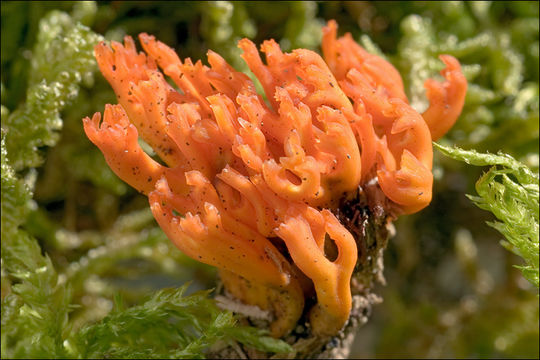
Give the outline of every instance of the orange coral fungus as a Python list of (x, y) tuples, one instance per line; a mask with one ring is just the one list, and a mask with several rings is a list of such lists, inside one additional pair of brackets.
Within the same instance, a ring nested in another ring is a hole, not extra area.
[[(375, 178), (384, 193), (394, 204), (392, 210), (395, 214), (417, 212), (431, 201), (432, 138), (439, 138), (453, 125), (463, 106), (466, 84), (458, 62), (451, 56), (443, 55), (445, 83), (427, 80), (426, 85), (430, 106), (422, 116), (408, 104), (400, 75), (390, 63), (368, 52), (354, 42), (350, 34), (337, 39), (337, 25), (332, 20), (324, 29), (322, 48), (324, 59), (313, 51), (299, 49), (284, 54), (274, 40), (265, 41), (261, 47), (265, 62), (252, 42), (245, 38), (239, 42), (243, 58), (264, 88), (269, 105), (263, 99), (248, 76), (235, 70), (218, 54), (208, 51), (209, 66), (187, 59), (182, 62), (173, 50), (145, 33), (138, 37), (146, 53), (137, 53), (133, 39), (126, 37), (124, 43), (98, 44), (94, 51), (101, 71), (116, 93), (119, 105), (107, 105), (102, 123), (99, 112), (83, 121), (86, 135), (103, 153), (107, 162), (117, 175), (148, 197), (154, 217), (176, 246), (194, 259), (218, 267), (227, 290), (242, 301), (272, 311), (276, 318), (271, 326), (273, 336), (282, 336), (292, 329), (303, 313), (304, 297), (315, 291), (318, 302), (308, 313), (314, 334), (333, 335), (347, 322), (352, 305), (350, 283), (358, 252), (354, 238), (332, 213), (342, 200), (351, 198), (362, 184)], [(138, 142), (139, 136), (152, 147), (165, 165), (160, 164), (142, 150)], [(324, 252), (326, 241), (333, 241), (338, 251), (335, 259)], [(163, 75), (172, 79), (179, 91), (169, 84)]]
[[(439, 138), (450, 129), (461, 112), (464, 102), (467, 85), (458, 61), (450, 55), (441, 55), (441, 59), (447, 67), (440, 73), (447, 79), (443, 84), (431, 79), (427, 80), (425, 84), (430, 106), (422, 116), (408, 104), (400, 75), (390, 63), (380, 57), (369, 53), (356, 43), (349, 34), (337, 39), (337, 24), (331, 20), (323, 30), (323, 39), (322, 48), (325, 59), (346, 95), (358, 105), (356, 113), (369, 114), (374, 130), (364, 125), (364, 129), (357, 128), (360, 137), (364, 137), (364, 142), (376, 142), (375, 148), (380, 160), (376, 163), (378, 181), (385, 195), (399, 205), (402, 213), (410, 213), (418, 211), (428, 205), (431, 200), (433, 178), (431, 173), (432, 161), (432, 148), (431, 141)], [(365, 160), (366, 166), (373, 166), (370, 153), (370, 160)], [(362, 170), (365, 175), (370, 169), (363, 166)]]

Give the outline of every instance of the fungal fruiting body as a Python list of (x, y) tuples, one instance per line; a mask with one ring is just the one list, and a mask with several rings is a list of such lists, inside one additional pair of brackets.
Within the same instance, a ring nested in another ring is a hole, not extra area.
[[(293, 328), (303, 313), (305, 297), (315, 291), (317, 303), (308, 311), (312, 329), (316, 335), (334, 335), (347, 322), (351, 308), (351, 276), (357, 260), (356, 240), (333, 214), (340, 201), (353, 195), (362, 184), (376, 178), (383, 192), (393, 203), (393, 213), (412, 213), (424, 208), (431, 201), (432, 181), (432, 139), (440, 137), (453, 125), (462, 109), (467, 84), (456, 59), (442, 54), (444, 83), (430, 80), (425, 83), (430, 106), (422, 116), (409, 105), (399, 73), (389, 62), (367, 52), (352, 40), (350, 33), (337, 39), (337, 24), (331, 20), (323, 30), (323, 57), (310, 50), (300, 49), (284, 54), (274, 40), (265, 41), (260, 47), (267, 61), (263, 62), (256, 46), (247, 38), (239, 42), (243, 58), (264, 88), (268, 104), (258, 92), (248, 76), (235, 70), (217, 53), (208, 51), (208, 66), (187, 59), (182, 62), (172, 49), (147, 34), (138, 35), (145, 53), (138, 53), (132, 38), (126, 37), (124, 43), (97, 44), (95, 54), (100, 70), (116, 92), (119, 105), (106, 105), (102, 122), (100, 113), (83, 120), (86, 135), (102, 152), (111, 169), (123, 180), (148, 197), (153, 214), (161, 228), (180, 250), (196, 260), (218, 267), (226, 289), (240, 300), (272, 311), (276, 318), (271, 325), (272, 334), (279, 338)], [(159, 163), (141, 149), (139, 138), (149, 144), (165, 165)], [(337, 253), (333, 261), (325, 252), (325, 241), (334, 241)], [(168, 83), (164, 74), (174, 82), (178, 90)]]

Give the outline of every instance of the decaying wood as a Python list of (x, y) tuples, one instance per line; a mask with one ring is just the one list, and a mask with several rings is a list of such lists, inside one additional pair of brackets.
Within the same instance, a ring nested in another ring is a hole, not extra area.
[[(383, 253), (389, 238), (394, 235), (393, 217), (388, 211), (391, 207), (375, 180), (360, 186), (355, 197), (342, 202), (335, 214), (341, 222), (353, 235), (357, 241), (358, 255), (358, 261), (351, 280), (351, 288), (353, 299), (353, 303), (349, 320), (341, 331), (333, 337), (319, 337), (312, 335), (307, 317), (303, 316), (294, 331), (284, 339), (293, 347), (294, 351), (287, 354), (267, 354), (246, 347), (240, 344), (235, 344), (215, 347), (209, 355), (210, 358), (244, 358), (248, 359), (279, 358), (299, 359), (306, 358), (331, 359), (344, 359), (348, 357), (358, 329), (368, 321), (373, 305), (380, 303), (382, 299), (372, 292), (374, 286), (376, 282), (384, 284), (383, 269)], [(262, 315), (262, 310), (256, 311), (252, 307), (240, 303), (229, 294), (222, 287), (218, 287), (218, 297), (223, 306), (242, 316), (244, 323), (267, 329), (269, 322), (265, 316), (253, 316), (253, 314)]]

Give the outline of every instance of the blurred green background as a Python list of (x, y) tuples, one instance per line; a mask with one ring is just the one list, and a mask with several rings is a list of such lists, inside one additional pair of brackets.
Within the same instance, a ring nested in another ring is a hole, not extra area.
[[(258, 44), (269, 37), (277, 40), (285, 51), (300, 47), (320, 50), (321, 27), (330, 19), (337, 19), (340, 34), (349, 32), (368, 50), (384, 54), (401, 72), (412, 104), (420, 111), (426, 107), (422, 84), (426, 78), (435, 76), (442, 67), (436, 56), (444, 52), (458, 57), (470, 84), (463, 114), (454, 128), (441, 142), (475, 150), (508, 153), (538, 172), (539, 16), (537, 2), (506, 1), (488, 2), (368, 2), (364, 1), (300, 2), (260, 1), (219, 2), (113, 1), (87, 2), (29, 2), (3, 1), (1, 7), (2, 128), (9, 128), (8, 115), (25, 107), (28, 89), (50, 74), (71, 71), (68, 64), (53, 65), (46, 59), (36, 59), (38, 39), (48, 32), (54, 42), (55, 31), (70, 31), (77, 21), (109, 40), (120, 40), (125, 36), (148, 32), (175, 49), (182, 58), (203, 59), (208, 48), (218, 52), (239, 70), (247, 71), (235, 42), (246, 36)], [(537, 289), (525, 280), (514, 266), (522, 260), (499, 245), (502, 235), (485, 224), (495, 218), (471, 203), (464, 194), (474, 194), (474, 184), (483, 170), (444, 157), (435, 151), (433, 204), (419, 213), (396, 221), (396, 236), (390, 241), (385, 257), (386, 285), (375, 288), (385, 301), (375, 307), (370, 321), (359, 331), (350, 357), (487, 358), (539, 357), (539, 313)], [(193, 279), (191, 290), (212, 288), (215, 283), (215, 271), (182, 255), (170, 244), (152, 218), (146, 199), (117, 179), (107, 167), (100, 152), (83, 135), (81, 119), (103, 109), (105, 103), (116, 103), (115, 96), (90, 59), (74, 73), (78, 86), (58, 104), (60, 121), (45, 126), (52, 138), (35, 144), (38, 156), (33, 163), (22, 160), (14, 170), (35, 188), (32, 205), (22, 226), (50, 256), (56, 269), (73, 284), (73, 302), (79, 306), (69, 314), (74, 328), (103, 317), (111, 308), (114, 293), (121, 293), (127, 304), (132, 304), (158, 287), (177, 286)], [(11, 281), (2, 269), (2, 299), (10, 290)], [(8, 154), (16, 152), (18, 142), (7, 142)], [(51, 16), (52, 9), (70, 14), (66, 19), (58, 11)]]

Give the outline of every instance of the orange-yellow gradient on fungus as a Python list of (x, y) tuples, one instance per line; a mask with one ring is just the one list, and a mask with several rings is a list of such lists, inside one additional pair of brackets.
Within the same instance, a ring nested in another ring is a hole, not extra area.
[[(106, 106), (102, 121), (100, 113), (83, 120), (86, 135), (102, 152), (111, 169), (121, 178), (149, 198), (151, 209), (159, 225), (178, 248), (194, 259), (218, 267), (227, 290), (244, 302), (274, 312), (271, 333), (278, 338), (290, 332), (303, 313), (304, 297), (315, 291), (318, 302), (308, 312), (314, 334), (333, 335), (344, 327), (352, 307), (350, 283), (358, 252), (354, 238), (332, 213), (343, 199), (353, 196), (358, 187), (375, 178), (393, 205), (391, 211), (397, 214), (417, 212), (429, 204), (432, 191), (432, 140), (440, 137), (453, 125), (462, 109), (467, 85), (458, 61), (449, 55), (442, 55), (444, 83), (429, 79), (425, 84), (430, 107), (421, 115), (409, 105), (399, 73), (389, 62), (364, 50), (348, 34), (338, 39), (336, 22), (330, 21), (323, 31), (322, 56), (304, 48), (284, 54), (274, 40), (264, 41), (260, 48), (264, 61), (254, 43), (244, 38), (237, 44), (243, 51), (242, 57), (263, 87), (267, 101), (259, 94), (248, 76), (235, 70), (217, 53), (208, 50), (208, 66), (199, 61), (181, 60), (173, 49), (144, 33), (138, 36), (145, 53), (138, 52), (131, 37), (126, 37), (124, 43), (98, 44), (94, 51), (101, 71), (116, 92), (118, 104)], [(149, 144), (162, 162), (157, 161), (142, 150), (139, 139)], [(338, 252), (334, 258), (325, 253), (325, 242), (331, 238)], [(166, 76), (177, 86), (170, 86)]]

